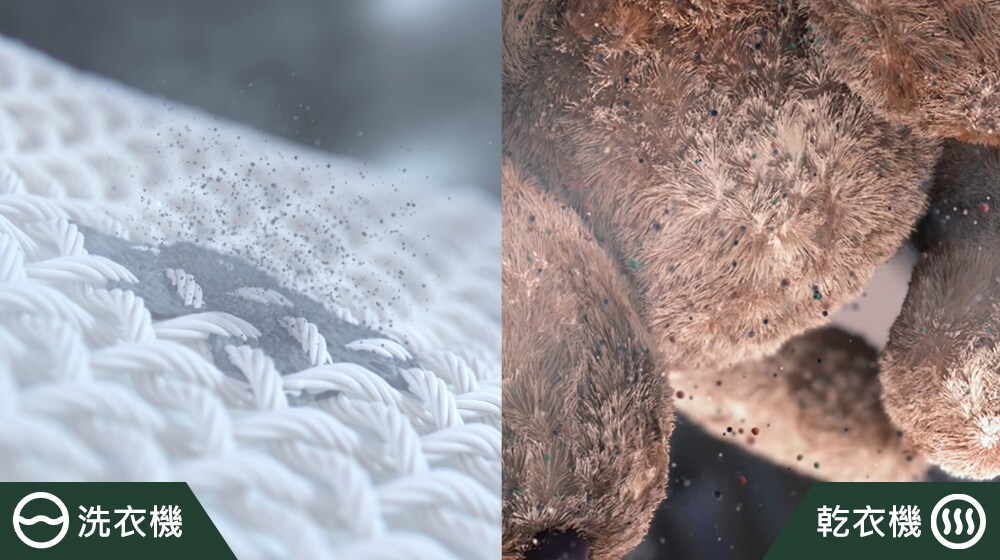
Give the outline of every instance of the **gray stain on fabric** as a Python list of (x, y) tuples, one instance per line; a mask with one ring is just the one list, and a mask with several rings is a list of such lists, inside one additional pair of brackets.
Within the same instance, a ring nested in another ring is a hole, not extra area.
[[(85, 237), (85, 248), (90, 253), (108, 258), (124, 266), (139, 279), (137, 285), (123, 281), (109, 282), (107, 289), (120, 288), (130, 290), (143, 299), (154, 320), (164, 320), (199, 312), (218, 311), (244, 319), (262, 333), (259, 338), (245, 341), (236, 337), (210, 336), (209, 342), (215, 364), (225, 373), (235, 378), (246, 379), (230, 361), (225, 351), (227, 344), (246, 345), (260, 348), (273, 360), (278, 371), (287, 375), (313, 366), (298, 340), (291, 336), (281, 321), (285, 317), (302, 318), (315, 325), (324, 338), (333, 363), (350, 362), (372, 370), (396, 389), (405, 389), (406, 385), (400, 370), (418, 366), (413, 359), (399, 360), (368, 351), (347, 349), (347, 344), (360, 339), (390, 339), (387, 335), (367, 326), (351, 323), (330, 312), (319, 302), (283, 287), (270, 276), (241, 259), (187, 242), (153, 247), (139, 244), (101, 233), (91, 228), (77, 225)], [(202, 291), (200, 308), (187, 306), (168, 276), (167, 269), (181, 269), (195, 278)]]

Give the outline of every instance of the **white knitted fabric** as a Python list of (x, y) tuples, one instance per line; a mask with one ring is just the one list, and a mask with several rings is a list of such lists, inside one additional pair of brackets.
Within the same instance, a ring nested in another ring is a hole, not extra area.
[[(239, 558), (449, 559), (497, 557), (500, 547), (500, 204), (469, 189), (447, 189), (404, 173), (378, 174), (359, 164), (305, 148), (81, 74), (13, 42), (0, 37), (0, 458), (1, 480), (181, 480), (189, 483)], [(399, 389), (360, 364), (332, 360), (322, 333), (302, 318), (289, 317), (286, 325), (312, 366), (281, 374), (274, 360), (253, 344), (229, 344), (225, 354), (246, 379), (224, 373), (205, 347), (211, 335), (252, 341), (261, 334), (249, 320), (219, 311), (199, 311), (199, 281), (179, 269), (168, 272), (190, 314), (158, 321), (130, 288), (139, 277), (111, 257), (90, 254), (80, 225), (146, 245), (184, 241), (247, 260), (288, 288), (322, 303), (333, 315), (383, 333), (379, 338), (352, 341), (350, 348), (408, 361)]]

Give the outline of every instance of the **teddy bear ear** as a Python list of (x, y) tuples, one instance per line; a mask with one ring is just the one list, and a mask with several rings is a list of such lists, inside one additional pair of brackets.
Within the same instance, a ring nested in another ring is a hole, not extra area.
[(905, 0), (890, 2), (850, 2), (842, 0), (800, 0), (800, 8), (808, 22), (809, 42), (817, 47), (830, 69), (867, 103), (892, 121), (909, 125), (919, 134), (932, 137), (953, 138), (972, 143), (1000, 145), (1000, 35), (996, 31), (1000, 21), (1000, 4), (987, 0), (950, 1), (932, 0)]
[(984, 479), (1000, 476), (1000, 254), (1000, 218), (995, 207), (1000, 195), (1000, 148), (948, 143), (936, 171), (931, 208), (923, 226), (925, 253), (915, 269), (901, 313), (894, 324), (882, 360), (883, 398), (889, 415), (929, 460), (955, 476)]
[[(668, 469), (668, 440), (674, 424), (666, 374), (629, 297), (624, 279), (575, 214), (540, 191), (536, 182), (523, 179), (509, 164), (503, 169), (503, 388), (503, 546), (505, 558), (521, 558), (539, 543), (539, 536), (574, 532), (577, 547), (585, 543), (596, 558), (620, 558), (641, 542), (653, 512), (665, 497)], [(564, 537), (551, 538), (558, 542), (546, 546), (569, 546)]]

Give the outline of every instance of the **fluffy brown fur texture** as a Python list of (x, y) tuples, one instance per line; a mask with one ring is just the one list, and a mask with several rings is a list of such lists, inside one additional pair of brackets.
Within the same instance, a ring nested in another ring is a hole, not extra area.
[(919, 139), (877, 117), (825, 70), (803, 40), (806, 26), (784, 7), (767, 4), (769, 12), (719, 22), (712, 33), (702, 35), (690, 26), (660, 26), (648, 2), (593, 2), (578, 0), (537, 25), (549, 32), (535, 36), (529, 60), (522, 57), (523, 79), (505, 82), (504, 147), (521, 166), (543, 179), (549, 191), (578, 211), (642, 294), (641, 308), (657, 344), (679, 369), (713, 369), (771, 354), (792, 336), (826, 322), (827, 315), (857, 294), (875, 269), (892, 255), (924, 210), (924, 192), (937, 150), (936, 143)]
[(665, 29), (685, 27), (696, 31), (709, 32), (724, 23), (738, 18), (745, 19), (764, 12), (761, 0), (623, 0), (603, 2), (583, 2), (576, 0), (561, 2), (550, 0), (503, 0), (503, 74), (505, 86), (509, 87), (526, 79), (534, 57), (536, 42), (550, 31), (554, 20), (572, 21), (576, 32), (589, 39), (604, 36), (626, 41), (635, 33), (650, 34)]
[[(925, 456), (954, 474), (982, 478), (1000, 475), (1000, 265), (992, 251), (1000, 244), (1000, 152), (952, 143), (935, 175), (934, 205), (926, 230), (928, 247), (882, 361), (882, 409), (875, 351), (840, 330), (817, 328), (843, 303), (857, 295), (874, 270), (893, 254), (924, 213), (941, 136), (995, 143), (994, 120), (1000, 111), (993, 89), (1000, 66), (1000, 0), (801, 0), (793, 2), (633, 0), (504, 0), (504, 151), (519, 167), (541, 180), (526, 182), (506, 167), (504, 178), (504, 375), (504, 553), (515, 558), (539, 531), (575, 530), (602, 544), (597, 558), (618, 558), (636, 541), (662, 491), (652, 481), (667, 471), (661, 438), (670, 433), (670, 414), (650, 373), (668, 357), (679, 409), (710, 432), (803, 473), (828, 480), (916, 480), (926, 471)], [(603, 402), (572, 390), (597, 372), (609, 379)], [(599, 402), (614, 403), (614, 411), (579, 415)], [(616, 463), (607, 450), (643, 457)], [(587, 505), (579, 489), (602, 488)], [(571, 438), (556, 436), (567, 425), (577, 426)], [(593, 349), (600, 340), (615, 352)]]
[(786, 343), (776, 355), (719, 372), (690, 372), (670, 377), (677, 392), (677, 407), (714, 436), (741, 444), (777, 464), (788, 466), (807, 476), (836, 481), (914, 481), (924, 477), (927, 466), (898, 434), (882, 407), (877, 376), (878, 353), (865, 342), (836, 328), (822, 328), (796, 337)]
[(799, 0), (812, 26), (807, 39), (819, 47), (833, 71), (867, 102), (892, 119), (911, 125), (917, 132), (933, 136), (956, 138), (967, 142), (1000, 145), (1000, 32), (1000, 0)]
[(668, 468), (668, 439), (674, 425), (664, 364), (648, 341), (644, 325), (633, 308), (626, 283), (575, 214), (539, 191), (538, 186), (520, 177), (509, 164), (503, 168), (503, 424), (503, 557), (521, 558), (539, 532), (573, 530), (590, 542), (591, 559), (618, 559), (642, 540), (654, 508), (665, 496)]
[(1000, 279), (1000, 265), (996, 253), (1000, 243), (1000, 153), (997, 149), (953, 143), (946, 148), (936, 173), (934, 202), (923, 229), (926, 252), (914, 272), (906, 302), (892, 330), (883, 358), (882, 381), (887, 409), (894, 422), (912, 438), (921, 452), (953, 475), (976, 478), (1000, 476)]

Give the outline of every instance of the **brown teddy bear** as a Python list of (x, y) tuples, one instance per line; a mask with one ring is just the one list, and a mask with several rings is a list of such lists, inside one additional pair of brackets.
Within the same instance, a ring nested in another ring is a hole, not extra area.
[[(673, 413), (663, 394), (690, 420), (779, 464), (828, 480), (921, 480), (930, 462), (958, 476), (985, 478), (1000, 475), (1000, 298), (997, 219), (992, 194), (1000, 189), (1000, 154), (993, 148), (959, 143), (997, 144), (999, 38), (989, 32), (1000, 19), (1000, 2), (992, 0), (505, 0), (503, 10), (504, 288), (504, 558), (535, 557), (557, 537), (562, 557), (619, 558), (640, 541), (656, 503), (665, 496), (666, 449)], [(881, 359), (867, 344), (827, 325), (834, 310), (857, 296), (876, 270), (909, 238), (925, 215), (917, 240), (925, 252)]]

